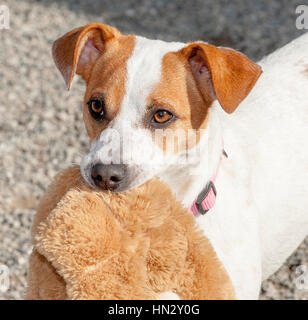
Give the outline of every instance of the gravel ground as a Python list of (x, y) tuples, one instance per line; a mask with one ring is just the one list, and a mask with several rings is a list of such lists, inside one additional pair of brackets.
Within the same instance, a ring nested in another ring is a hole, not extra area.
[[(253, 59), (258, 59), (301, 34), (295, 27), (295, 7), (306, 2), (293, 0), (275, 1), (210, 0), (172, 1), (157, 0), (101, 1), (97, 0), (87, 1), (10, 0), (0, 2), (10, 7), (11, 24), (9, 30), (0, 30), (0, 191), (0, 263), (8, 266), (10, 270), (10, 289), (4, 293), (0, 293), (0, 299), (22, 299), (26, 284), (27, 261), (31, 248), (29, 236), (31, 224), (38, 202), (56, 172), (72, 163), (78, 163), (87, 148), (87, 137), (83, 126), (81, 113), (83, 88), (81, 81), (77, 81), (70, 93), (66, 92), (63, 81), (54, 66), (50, 53), (52, 42), (63, 33), (73, 28), (95, 20), (115, 25), (124, 33), (134, 33), (169, 40), (178, 40), (185, 41), (203, 39), (218, 45), (231, 46), (244, 52)], [(308, 299), (308, 291), (296, 289), (294, 281), (297, 276), (295, 270), (298, 265), (308, 265), (308, 238), (279, 271), (263, 284), (261, 299)]]

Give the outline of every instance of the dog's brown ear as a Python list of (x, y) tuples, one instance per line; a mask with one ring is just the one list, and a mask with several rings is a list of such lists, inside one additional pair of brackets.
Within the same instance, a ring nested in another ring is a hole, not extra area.
[(228, 113), (232, 113), (246, 96), (247, 96), (255, 84), (262, 72), (261, 67), (242, 54), (234, 50), (226, 48), (220, 48), (204, 43), (191, 43), (180, 51), (188, 59), (192, 73), (201, 92), (208, 99), (210, 94), (212, 99), (217, 99), (224, 110)]
[(81, 75), (84, 80), (87, 81), (91, 70), (96, 60), (103, 52), (105, 47), (105, 43), (121, 34), (117, 29), (100, 23), (92, 23), (85, 26), (72, 30), (55, 41), (52, 48), (52, 52), (53, 58), (57, 67), (63, 76), (69, 91), (75, 73)]

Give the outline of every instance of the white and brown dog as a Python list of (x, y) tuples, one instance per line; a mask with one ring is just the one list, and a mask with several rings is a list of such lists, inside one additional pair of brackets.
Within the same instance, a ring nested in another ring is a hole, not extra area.
[[(91, 142), (91, 152), (84, 157), (81, 165), (83, 178), (92, 186), (119, 192), (135, 187), (156, 176), (169, 184), (178, 199), (198, 216), (197, 222), (212, 243), (219, 258), (229, 274), (234, 286), (237, 298), (258, 299), (261, 281), (273, 273), (297, 247), (308, 233), (308, 33), (256, 64), (239, 52), (226, 48), (219, 48), (203, 42), (185, 43), (171, 43), (130, 35), (123, 35), (115, 28), (99, 23), (93, 23), (69, 32), (55, 42), (53, 48), (53, 57), (69, 89), (75, 73), (80, 74), (87, 84), (84, 100), (84, 119)], [(175, 132), (183, 132), (186, 140), (170, 152), (165, 140)], [(157, 132), (168, 132), (163, 139), (156, 139)], [(194, 132), (195, 142), (188, 144), (190, 132)], [(222, 157), (222, 143), (229, 157)]]

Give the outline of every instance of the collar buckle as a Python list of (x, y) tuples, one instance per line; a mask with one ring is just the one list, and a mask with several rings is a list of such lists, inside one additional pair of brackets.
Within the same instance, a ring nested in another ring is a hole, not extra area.
[(211, 190), (213, 190), (213, 192), (216, 198), (217, 192), (216, 187), (212, 181), (209, 181), (205, 187), (199, 194), (195, 202), (197, 208), (199, 213), (202, 215), (206, 214), (210, 209), (204, 209), (202, 205), (203, 201), (207, 198)]

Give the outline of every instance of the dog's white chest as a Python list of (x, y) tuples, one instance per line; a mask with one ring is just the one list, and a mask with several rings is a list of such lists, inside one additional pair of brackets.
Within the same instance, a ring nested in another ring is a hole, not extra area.
[[(229, 209), (225, 214), (221, 214), (222, 211), (217, 208), (206, 214), (208, 215), (197, 217), (197, 224), (203, 231), (205, 236), (209, 239), (215, 250), (219, 259), (229, 275), (234, 287), (237, 299), (257, 299), (259, 295), (261, 280), (261, 252), (258, 228), (257, 215), (253, 215), (253, 209), (247, 207), (243, 209), (242, 214), (235, 216), (230, 204)], [(217, 207), (220, 205), (217, 202)]]

